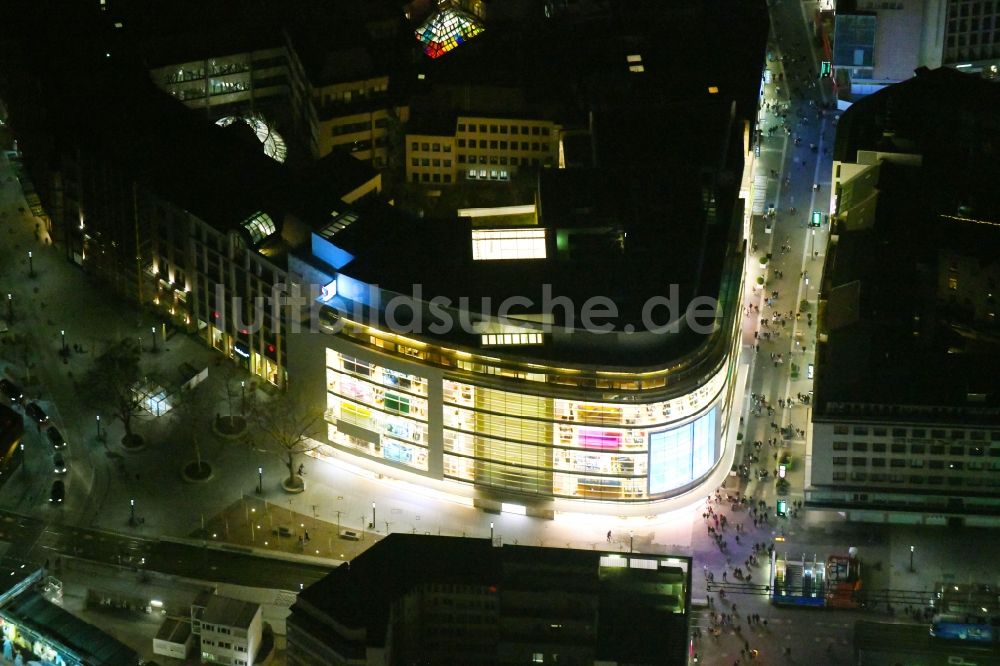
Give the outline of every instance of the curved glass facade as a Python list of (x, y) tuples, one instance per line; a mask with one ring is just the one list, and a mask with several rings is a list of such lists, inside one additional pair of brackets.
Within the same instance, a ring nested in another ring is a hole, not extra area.
[(729, 367), (728, 363), (689, 393), (667, 400), (645, 403), (573, 400), (480, 385), (450, 372), (433, 372), (416, 364), (411, 373), (384, 364), (327, 348), (326, 371), (328, 437), (330, 445), (412, 471), (492, 489), (536, 496), (609, 501), (654, 500), (674, 495), (706, 477), (721, 457), (720, 430), (727, 404), (723, 398)]
[[(360, 321), (326, 304), (319, 311), (320, 328), (329, 335), (295, 335), (289, 343), (305, 384), (324, 383), (328, 441), (316, 455), (331, 455), (337, 450), (426, 477), (470, 485), (492, 502), (501, 497), (517, 502), (558, 499), (629, 504), (671, 499), (699, 485), (718, 467), (734, 398), (740, 339), (738, 311), (732, 307), (741, 288), (742, 254), (733, 256), (720, 292), (721, 319), (716, 331), (701, 346), (660, 366), (632, 369), (583, 364), (568, 367), (482, 349), (454, 349), (429, 340), (405, 336)], [(322, 381), (314, 373), (322, 368)]]

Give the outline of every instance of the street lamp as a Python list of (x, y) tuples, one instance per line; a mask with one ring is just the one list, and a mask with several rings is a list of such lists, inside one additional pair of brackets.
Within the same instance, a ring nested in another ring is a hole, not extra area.
[(134, 527), (135, 523), (135, 500), (130, 498), (130, 512), (129, 525)]
[(241, 415), (245, 416), (246, 397), (245, 394), (245, 381), (241, 379)]
[(490, 528), (491, 544), (493, 543), (494, 539), (494, 524), (491, 520), (490, 524)]
[(915, 546), (911, 545), (910, 548), (910, 557), (909, 570), (911, 573), (914, 572), (914, 565), (913, 560), (914, 556)]
[(151, 326), (152, 338), (152, 351), (155, 352), (157, 351), (156, 338), (156, 329), (154, 325), (152, 328)]
[(633, 551), (633, 544), (634, 534), (633, 530), (629, 530), (630, 543), (630, 547), (629, 552), (632, 553)]
[(101, 427), (101, 419), (100, 415), (97, 415), (96, 418), (97, 435), (97, 439), (100, 441), (102, 436)]
[(262, 494), (262, 485), (263, 467), (259, 465), (258, 470), (258, 481), (257, 494)]
[(33, 270), (33, 256), (32, 251), (29, 250), (27, 254), (28, 254), (29, 271), (29, 277), (34, 278), (35, 274)]
[(66, 339), (65, 335), (65, 331), (64, 329), (60, 331), (61, 335), (62, 352), (65, 354), (67, 350)]
[(13, 312), (13, 306), (12, 293), (7, 293), (8, 299), (7, 298), (8, 305), (8, 319), (12, 322), (14, 317)]
[(372, 519), (370, 527), (370, 529), (374, 529), (375, 524), (376, 520), (375, 506), (375, 502), (372, 502), (371, 506), (372, 510)]

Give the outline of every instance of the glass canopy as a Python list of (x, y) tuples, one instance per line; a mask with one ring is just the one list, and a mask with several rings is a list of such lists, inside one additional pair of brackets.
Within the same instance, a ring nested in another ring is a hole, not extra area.
[(415, 32), (417, 39), (424, 44), (424, 51), (430, 58), (437, 58), (454, 49), (461, 44), (483, 32), (483, 26), (473, 17), (459, 10), (449, 7), (445, 7), (426, 20)]

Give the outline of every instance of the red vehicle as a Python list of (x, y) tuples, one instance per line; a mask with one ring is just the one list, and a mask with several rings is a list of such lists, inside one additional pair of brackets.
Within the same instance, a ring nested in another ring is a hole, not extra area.
[(846, 556), (831, 555), (827, 559), (826, 570), (827, 592), (827, 606), (833, 608), (857, 608), (857, 592), (861, 590), (862, 583), (861, 572), (861, 563), (859, 559)]

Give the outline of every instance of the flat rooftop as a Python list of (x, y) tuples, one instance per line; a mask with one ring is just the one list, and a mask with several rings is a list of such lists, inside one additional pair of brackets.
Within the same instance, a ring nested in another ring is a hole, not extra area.
[(208, 599), (200, 619), (204, 623), (234, 627), (248, 628), (260, 608), (259, 604), (214, 594)]
[[(721, 261), (730, 227), (728, 219), (710, 225), (701, 198), (701, 182), (696, 174), (671, 174), (649, 170), (625, 169), (617, 170), (544, 170), (540, 176), (541, 226), (546, 229), (548, 250), (545, 259), (473, 260), (470, 221), (466, 219), (419, 219), (376, 203), (360, 210), (360, 219), (334, 237), (335, 244), (356, 256), (342, 271), (357, 279), (402, 293), (410, 293), (413, 284), (422, 284), (424, 297), (445, 296), (457, 303), (461, 297), (502, 299), (522, 295), (541, 303), (542, 286), (550, 283), (553, 295), (564, 295), (582, 302), (592, 296), (604, 295), (616, 300), (629, 322), (638, 323), (642, 303), (651, 296), (663, 294), (668, 285), (677, 284), (684, 300), (699, 294), (717, 295)], [(566, 247), (558, 247), (560, 230), (569, 231)], [(409, 259), (387, 262), (388, 257)]]
[[(546, 19), (538, 5), (537, 16), (525, 21), (495, 24), (487, 18), (484, 33), (442, 57), (422, 62), (428, 85), (514, 85), (525, 90), (528, 103), (554, 103), (567, 109), (575, 105), (585, 123), (587, 107), (619, 109), (701, 99), (713, 85), (721, 96), (737, 99), (737, 115), (754, 119), (769, 25), (765, 2), (713, 0), (685, 3), (667, 3), (656, 0), (614, 0), (602, 4), (602, 10), (586, 16), (568, 14)], [(640, 64), (643, 71), (633, 71)]]
[[(949, 173), (939, 165), (906, 166), (884, 161), (879, 168), (878, 199), (873, 227), (841, 232), (827, 259), (823, 281), (828, 300), (819, 322), (829, 341), (818, 346), (814, 417), (921, 420), (972, 423), (1000, 423), (1000, 332), (994, 323), (973, 321), (961, 303), (950, 300), (941, 289), (951, 271), (943, 256), (965, 256), (984, 276), (996, 274), (1000, 241), (1000, 206), (980, 199), (975, 219), (957, 216), (956, 188), (951, 183), (963, 177), (961, 171)], [(897, 406), (896, 411), (865, 406)]]
[[(544, 170), (539, 174), (539, 225), (521, 227), (518, 231), (544, 233), (544, 258), (481, 260), (474, 259), (472, 233), (482, 231), (477, 219), (475, 231), (469, 218), (447, 219), (418, 218), (376, 201), (355, 207), (357, 220), (331, 237), (331, 243), (355, 257), (338, 271), (367, 284), (429, 302), (433, 298), (443, 298), (459, 311), (496, 316), (504, 299), (529, 299), (508, 311), (509, 316), (550, 314), (553, 327), (581, 328), (581, 314), (590, 299), (601, 297), (617, 309), (617, 316), (599, 320), (613, 325), (615, 331), (644, 331), (668, 321), (665, 306), (644, 321), (644, 307), (655, 298), (673, 298), (676, 312), (681, 316), (695, 297), (724, 298), (728, 274), (739, 268), (731, 263), (736, 251), (733, 194), (719, 193), (720, 203), (713, 216), (706, 208), (705, 193), (713, 191), (711, 180), (693, 170), (613, 168)], [(646, 350), (628, 349), (603, 335), (605, 360), (627, 366), (652, 365), (684, 354), (706, 339), (682, 326), (680, 335), (658, 335)], [(522, 346), (505, 350), (530, 358), (537, 356), (585, 363), (593, 360), (594, 348), (564, 335), (558, 347)], [(439, 335), (423, 335), (463, 346), (480, 346), (478, 336), (455, 328)], [(569, 298), (572, 310), (545, 304)], [(332, 304), (351, 312), (353, 303), (339, 302)], [(366, 317), (382, 319), (382, 313), (367, 312)], [(396, 311), (396, 323), (407, 314)], [(331, 275), (331, 266), (320, 267)]]
[[(384, 645), (392, 604), (409, 591), (429, 583), (476, 585), (490, 588), (499, 594), (499, 613), (504, 616), (504, 592), (551, 590), (551, 594), (592, 595), (599, 603), (596, 657), (610, 659), (616, 656), (634, 658), (637, 663), (684, 664), (689, 597), (690, 559), (638, 554), (635, 558), (664, 562), (651, 568), (627, 567), (626, 556), (612, 555), (609, 560), (603, 552), (507, 545), (494, 548), (488, 539), (428, 536), (394, 533), (299, 594), (299, 599), (326, 614), (347, 629), (366, 628), (369, 646)], [(508, 609), (507, 613), (517, 615), (522, 611)]]

